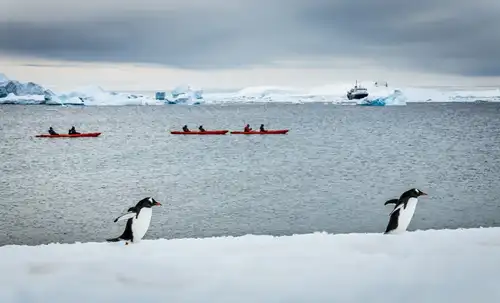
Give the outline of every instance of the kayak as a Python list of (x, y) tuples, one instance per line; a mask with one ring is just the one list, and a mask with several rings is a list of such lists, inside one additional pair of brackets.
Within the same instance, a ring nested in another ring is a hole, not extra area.
[(197, 131), (192, 131), (188, 132), (180, 131), (170, 131), (171, 134), (176, 135), (224, 135), (229, 131), (227, 130), (208, 130), (203, 132)]
[(286, 129), (283, 129), (285, 130), (268, 130), (264, 132), (258, 131), (251, 131), (247, 132), (241, 131), (231, 131), (231, 134), (237, 134), (254, 135), (252, 134), (259, 135), (278, 134), (285, 134), (290, 130)]
[(86, 137), (97, 137), (102, 133), (98, 132), (96, 133), (90, 133), (72, 134), (63, 134), (53, 135), (47, 134), (37, 135), (34, 137), (43, 138), (67, 138)]

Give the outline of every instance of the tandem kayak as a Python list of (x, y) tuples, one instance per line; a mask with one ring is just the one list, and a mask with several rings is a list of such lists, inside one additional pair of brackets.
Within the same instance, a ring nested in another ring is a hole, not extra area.
[(231, 131), (231, 134), (235, 134), (256, 135), (260, 135), (279, 134), (286, 134), (289, 130), (287, 129), (283, 129), (285, 130), (268, 130), (263, 132), (259, 131), (252, 131), (248, 132), (240, 131)]
[(53, 135), (47, 134), (37, 135), (34, 137), (43, 138), (68, 138), (87, 137), (98, 137), (101, 133), (99, 132), (95, 132), (97, 133), (90, 133), (72, 134), (63, 134)]
[(180, 131), (170, 131), (171, 134), (176, 135), (224, 135), (230, 131), (227, 130), (208, 130), (203, 132), (197, 131), (192, 131), (188, 132)]

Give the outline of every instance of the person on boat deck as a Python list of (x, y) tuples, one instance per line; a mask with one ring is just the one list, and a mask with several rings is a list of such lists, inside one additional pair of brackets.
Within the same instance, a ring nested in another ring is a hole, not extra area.
[(71, 126), (73, 127), (69, 130), (68, 134), (71, 134), (69, 135), (74, 134), (81, 134), (78, 132), (76, 132), (76, 130), (74, 126)]
[(199, 127), (199, 131), (201, 132), (205, 132), (205, 130), (201, 124)]
[(188, 125), (184, 125), (182, 129), (184, 132), (190, 132), (190, 131), (187, 126)]
[(264, 124), (261, 124), (260, 127), (260, 132), (266, 132), (265, 127), (264, 129)]
[(249, 132), (253, 129), (251, 129), (249, 124), (247, 124), (244, 129), (244, 132)]
[(57, 135), (59, 134), (55, 132), (51, 126), (48, 131), (50, 135)]

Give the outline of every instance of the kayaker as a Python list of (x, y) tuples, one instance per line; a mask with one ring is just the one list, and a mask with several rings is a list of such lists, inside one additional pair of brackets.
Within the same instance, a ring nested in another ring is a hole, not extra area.
[(184, 125), (182, 129), (184, 132), (190, 132), (190, 131), (187, 126), (188, 125)]
[(76, 130), (74, 126), (71, 126), (73, 127), (69, 130), (68, 134), (71, 134), (69, 135), (74, 134), (81, 134), (78, 132), (76, 132)]
[(260, 127), (260, 132), (265, 132), (268, 130), (265, 130), (264, 125), (265, 124), (261, 124)]
[(249, 132), (253, 129), (251, 129), (249, 124), (247, 124), (244, 129), (244, 132)]
[(48, 131), (50, 135), (57, 135), (59, 134), (55, 132), (51, 126)]
[(205, 130), (201, 124), (199, 127), (199, 131), (201, 132), (205, 132)]

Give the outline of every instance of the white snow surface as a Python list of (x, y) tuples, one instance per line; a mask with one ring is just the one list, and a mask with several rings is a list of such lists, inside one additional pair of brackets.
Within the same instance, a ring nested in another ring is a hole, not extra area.
[(465, 302), (500, 302), (500, 228), (479, 228), (475, 229), (417, 231), (394, 235), (372, 234), (335, 234), (319, 233), (279, 237), (250, 235), (239, 237), (224, 237), (199, 239), (147, 240), (126, 246), (122, 243), (96, 243), (54, 244), (35, 246), (0, 246), (0, 302), (232, 302), (361, 302), (380, 303)]

